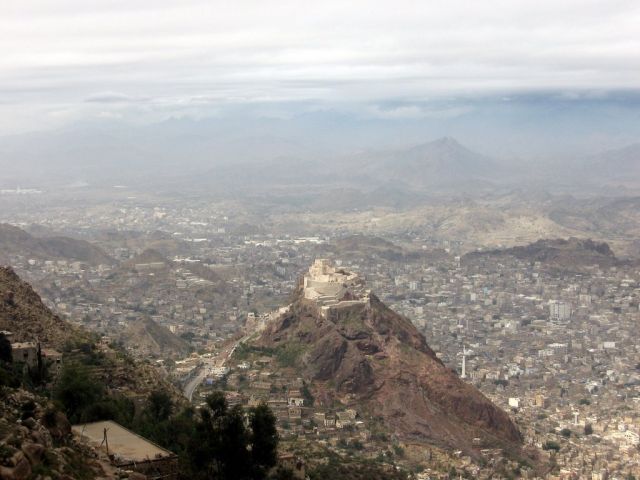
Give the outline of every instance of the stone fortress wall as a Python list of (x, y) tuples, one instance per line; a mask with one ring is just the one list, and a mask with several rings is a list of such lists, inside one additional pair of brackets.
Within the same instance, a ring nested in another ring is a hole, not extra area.
[(325, 319), (332, 309), (339, 309), (361, 305), (365, 306), (369, 304), (369, 290), (365, 290), (365, 284), (363, 280), (358, 274), (333, 267), (327, 259), (316, 259), (309, 269), (308, 273), (303, 276), (304, 298), (315, 301)]

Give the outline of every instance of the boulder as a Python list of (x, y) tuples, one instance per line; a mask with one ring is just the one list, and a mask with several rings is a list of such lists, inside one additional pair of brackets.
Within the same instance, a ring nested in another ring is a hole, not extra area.
[(0, 466), (0, 480), (27, 480), (31, 475), (32, 471), (30, 463), (22, 452), (18, 452), (12, 456), (11, 461), (12, 466), (10, 467)]
[(45, 417), (45, 425), (50, 434), (53, 439), (58, 440), (62, 440), (68, 437), (71, 433), (71, 425), (66, 416), (62, 412), (56, 411)]
[(34, 430), (32, 429), (36, 428), (37, 424), (34, 418), (30, 417), (22, 421), (22, 425), (23, 425), (31, 430)]
[(51, 436), (51, 435), (47, 429), (43, 427), (39, 427), (41, 428), (32, 431), (30, 436), (33, 442), (44, 446), (49, 448), (53, 446), (53, 442)]
[(46, 450), (44, 446), (34, 443), (25, 443), (22, 447), (22, 451), (29, 461), (32, 466), (37, 465), (41, 463), (44, 456)]

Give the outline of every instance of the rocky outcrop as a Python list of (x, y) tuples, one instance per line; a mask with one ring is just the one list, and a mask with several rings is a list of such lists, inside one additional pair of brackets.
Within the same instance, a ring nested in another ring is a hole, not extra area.
[(505, 249), (473, 252), (466, 254), (461, 261), (468, 264), (480, 261), (491, 261), (496, 258), (513, 257), (526, 262), (539, 262), (549, 267), (572, 270), (587, 266), (596, 265), (605, 268), (617, 265), (621, 263), (616, 257), (607, 243), (594, 241), (590, 239), (580, 239), (572, 237), (568, 239), (549, 239), (539, 240), (526, 246), (517, 246)]
[(316, 302), (304, 298), (301, 286), (299, 294), (288, 311), (269, 324), (258, 341), (259, 346), (274, 348), (296, 345), (301, 351), (299, 364), (302, 375), (313, 385), (322, 385), (317, 397), (328, 403), (337, 401), (363, 409), (381, 417), (391, 432), (404, 440), (433, 444), (447, 448), (474, 451), (473, 438), (479, 438), (482, 446), (498, 446), (508, 449), (520, 449), (521, 435), (506, 413), (494, 405), (474, 387), (464, 382), (438, 359), (425, 340), (409, 320), (386, 307), (375, 295), (370, 294), (370, 303), (337, 310), (330, 316), (323, 316)]
[(7, 330), (13, 333), (13, 341), (33, 341), (37, 340), (52, 348), (61, 349), (70, 339), (88, 338), (88, 334), (75, 328), (51, 312), (42, 302), (40, 297), (29, 284), (21, 280), (19, 276), (9, 267), (0, 267), (0, 330)]
[(169, 329), (159, 324), (149, 317), (144, 317), (129, 322), (122, 337), (123, 342), (133, 346), (139, 351), (143, 352), (147, 352), (154, 355), (160, 355), (164, 358), (175, 356), (185, 356), (190, 350), (190, 346), (188, 342), (172, 333)]
[(71, 434), (70, 425), (63, 413), (56, 410), (49, 401), (23, 389), (3, 390), (4, 399), (0, 404), (0, 480), (25, 480), (32, 477), (37, 472), (46, 472), (52, 478), (76, 478), (80, 475), (86, 478), (103, 476), (104, 472), (96, 452), (76, 443)]
[[(98, 478), (127, 478), (128, 473), (116, 470), (102, 454), (85, 445), (75, 442), (68, 419), (49, 400), (23, 388), (15, 388), (15, 382), (7, 382), (8, 386), (0, 383), (0, 480), (15, 480), (31, 478), (43, 478), (43, 471), (51, 479)], [(91, 350), (100, 361), (100, 368), (93, 372), (94, 379), (101, 381), (107, 389), (129, 397), (144, 397), (154, 390), (161, 389), (171, 395), (176, 403), (185, 402), (179, 391), (164, 378), (150, 365), (139, 363), (125, 356), (119, 355), (108, 347), (102, 347), (98, 353), (89, 333), (66, 322), (52, 313), (44, 304), (28, 283), (21, 280), (10, 268), (0, 266), (0, 330), (12, 331), (12, 341), (40, 341), (44, 347), (61, 349), (69, 342)], [(62, 363), (82, 361), (82, 349), (78, 348), (64, 354)], [(0, 368), (4, 373), (12, 371), (15, 366), (0, 359)], [(6, 379), (0, 375), (0, 381)]]

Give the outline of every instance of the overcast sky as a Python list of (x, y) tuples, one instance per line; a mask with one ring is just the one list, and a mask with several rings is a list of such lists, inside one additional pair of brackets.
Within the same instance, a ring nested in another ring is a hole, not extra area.
[(256, 115), (289, 116), (316, 109), (333, 109), (364, 117), (397, 119), (464, 116), (478, 99), (489, 97), (507, 100), (538, 91), (563, 100), (604, 98), (617, 92), (632, 92), (640, 87), (640, 2), (636, 0), (504, 0), (390, 1), (330, 0), (316, 1), (82, 0), (1, 0), (0, 13), (0, 134), (45, 129), (95, 118), (116, 118), (124, 121), (151, 122), (174, 116), (210, 117), (239, 108)]

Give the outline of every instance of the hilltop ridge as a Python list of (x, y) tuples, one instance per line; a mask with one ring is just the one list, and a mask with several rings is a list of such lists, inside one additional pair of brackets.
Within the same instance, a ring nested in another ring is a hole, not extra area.
[(116, 261), (98, 247), (84, 240), (61, 236), (37, 237), (15, 226), (0, 222), (0, 261), (7, 255), (21, 255), (29, 258), (33, 257), (45, 260), (54, 259), (76, 261), (97, 265), (102, 264), (111, 265)]
[(326, 260), (316, 260), (298, 287), (291, 305), (284, 313), (269, 323), (257, 342), (259, 346), (273, 348), (298, 348), (299, 355), (296, 363), (304, 376), (312, 384), (320, 404), (331, 405), (337, 402), (346, 405), (357, 405), (372, 415), (380, 416), (392, 434), (405, 440), (473, 453), (475, 446), (499, 446), (517, 451), (521, 442), (521, 435), (506, 413), (498, 408), (472, 386), (464, 382), (438, 359), (423, 337), (408, 319), (394, 312), (367, 289), (364, 280), (354, 273), (331, 266)]
[(92, 355), (100, 357), (104, 363), (100, 370), (100, 375), (109, 382), (109, 386), (137, 396), (158, 388), (165, 390), (175, 399), (182, 400), (181, 394), (151, 366), (144, 363), (135, 362), (121, 353), (114, 350), (108, 345), (96, 346), (97, 337), (89, 332), (68, 322), (56, 315), (43, 304), (40, 297), (27, 282), (23, 281), (10, 267), (2, 266), (0, 270), (0, 330), (10, 332), (14, 342), (40, 342), (44, 348), (51, 348), (61, 352), (65, 355), (69, 354), (72, 358), (77, 355), (76, 351), (90, 351)]
[(0, 266), (0, 330), (6, 330), (12, 333), (16, 341), (32, 341), (37, 340), (56, 348), (62, 348), (64, 344), (74, 338), (88, 338), (89, 334), (74, 327), (53, 313), (43, 304), (40, 297), (29, 284), (23, 281), (10, 267)]
[(620, 260), (616, 258), (608, 243), (594, 241), (590, 239), (581, 239), (573, 237), (566, 239), (543, 239), (527, 245), (511, 247), (511, 248), (472, 252), (464, 256), (463, 260), (468, 263), (482, 259), (513, 257), (523, 261), (538, 262), (554, 268), (569, 269), (578, 269), (585, 266), (598, 265), (602, 267), (609, 267), (621, 264)]

